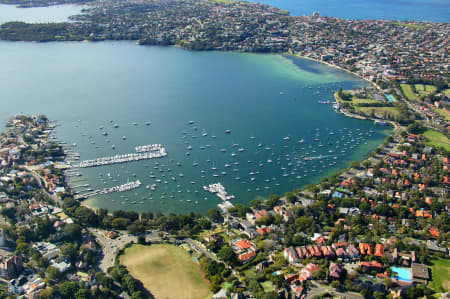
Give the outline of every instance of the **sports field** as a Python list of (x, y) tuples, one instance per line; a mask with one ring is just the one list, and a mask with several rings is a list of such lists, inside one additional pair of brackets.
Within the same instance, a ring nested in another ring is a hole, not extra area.
[(425, 136), (427, 140), (426, 144), (436, 147), (443, 147), (448, 151), (450, 151), (450, 140), (443, 134), (442, 133), (431, 130), (427, 130), (423, 135)]
[(199, 270), (189, 254), (183, 249), (176, 246), (165, 244), (156, 244), (151, 246), (135, 245), (126, 249), (125, 253), (120, 257), (120, 261), (128, 270), (132, 276), (141, 281), (148, 290), (157, 298), (184, 298), (204, 299), (209, 293), (208, 287)]
[(432, 268), (432, 282), (430, 282), (429, 286), (433, 289), (439, 292), (443, 291), (447, 293), (450, 289), (450, 260), (446, 259), (438, 258), (440, 259), (432, 260), (433, 265)]

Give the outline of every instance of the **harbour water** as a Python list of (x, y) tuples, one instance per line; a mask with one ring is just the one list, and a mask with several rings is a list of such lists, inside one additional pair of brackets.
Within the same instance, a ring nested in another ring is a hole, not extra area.
[(316, 183), (323, 177), (346, 167), (352, 160), (361, 160), (380, 143), (392, 129), (382, 126), (374, 126), (372, 122), (352, 119), (336, 113), (327, 101), (333, 101), (333, 93), (341, 88), (346, 89), (362, 87), (368, 84), (349, 74), (309, 60), (279, 55), (208, 52), (191, 52), (172, 47), (145, 47), (129, 42), (77, 43), (18, 43), (0, 42), (0, 62), (3, 70), (0, 74), (0, 104), (2, 108), (0, 122), (4, 123), (10, 115), (20, 113), (32, 114), (43, 113), (60, 124), (56, 131), (57, 137), (69, 144), (77, 143), (73, 150), (80, 153), (80, 161), (136, 152), (136, 145), (161, 144), (167, 152), (167, 157), (75, 170), (83, 174), (82, 181), (77, 177), (71, 177), (81, 189), (100, 190), (139, 180), (143, 185), (131, 191), (95, 196), (86, 201), (89, 206), (113, 209), (179, 213), (190, 211), (202, 213), (222, 202), (219, 198), (204, 190), (203, 186), (220, 182), (230, 195), (234, 195), (233, 203), (247, 203), (252, 200), (286, 192), (310, 183)]
[(0, 25), (7, 22), (14, 21), (20, 21), (28, 23), (37, 23), (60, 22), (65, 22), (69, 21), (69, 16), (80, 14), (83, 8), (85, 8), (88, 6), (80, 5), (70, 5), (72, 4), (44, 7), (20, 8), (13, 5), (0, 4)]
[(291, 15), (312, 15), (312, 13), (317, 11), (326, 16), (350, 19), (372, 19), (421, 21), (446, 22), (450, 22), (450, 1), (446, 0), (414, 0), (400, 1), (378, 0), (304, 0), (300, 1), (296, 0), (250, 0), (250, 2), (260, 3), (285, 9), (290, 11)]

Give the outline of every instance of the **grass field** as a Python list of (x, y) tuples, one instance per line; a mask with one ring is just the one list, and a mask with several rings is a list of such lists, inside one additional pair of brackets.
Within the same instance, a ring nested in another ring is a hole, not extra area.
[(423, 25), (413, 24), (411, 24), (400, 22), (392, 22), (392, 24), (399, 26), (410, 27), (408, 28), (417, 29), (424, 29), (427, 28)]
[(176, 246), (165, 244), (156, 244), (151, 246), (135, 245), (126, 249), (124, 255), (120, 256), (120, 261), (128, 270), (132, 276), (141, 281), (148, 290), (157, 298), (194, 298), (202, 299), (206, 297), (209, 292), (208, 287), (199, 270), (188, 253), (183, 249)]
[(446, 121), (450, 121), (450, 115), (445, 109), (441, 108), (433, 108), (433, 110), (442, 116)]
[(445, 91), (445, 95), (450, 98), (450, 89), (446, 89)]
[(418, 93), (421, 95), (425, 95), (425, 96), (435, 92), (437, 89), (435, 86), (431, 85), (415, 84), (414, 86), (417, 93)]
[(430, 130), (428, 130), (423, 134), (427, 139), (427, 140), (426, 144), (437, 147), (443, 147), (448, 151), (450, 151), (450, 140), (443, 134), (442, 133)]
[(210, 0), (212, 1), (220, 4), (224, 4), (226, 5), (234, 3), (236, 1), (230, 0)]
[(447, 292), (450, 290), (450, 260), (446, 259), (438, 258), (440, 259), (433, 260), (432, 263), (435, 264), (431, 267), (432, 271), (432, 282), (430, 282), (429, 286), (433, 289), (439, 292), (443, 290)]
[(399, 115), (399, 112), (397, 108), (395, 107), (356, 107), (354, 108), (370, 116), (373, 110), (375, 114), (378, 115), (384, 116), (385, 112), (388, 115), (392, 116), (390, 117), (395, 117)]
[(261, 285), (266, 293), (274, 291), (273, 283), (270, 281), (265, 281), (261, 283)]
[(418, 97), (417, 96), (413, 90), (411, 85), (407, 84), (400, 84), (402, 91), (406, 98), (410, 101), (418, 101)]

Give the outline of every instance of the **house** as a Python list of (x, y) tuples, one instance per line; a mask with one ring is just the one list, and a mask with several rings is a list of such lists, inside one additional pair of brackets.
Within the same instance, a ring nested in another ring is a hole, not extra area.
[(299, 273), (299, 280), (302, 282), (307, 280), (313, 277), (315, 273), (317, 273), (321, 268), (320, 266), (315, 264), (309, 263), (307, 266), (302, 269)]
[(23, 264), (22, 263), (22, 258), (19, 256), (0, 256), (0, 277), (7, 279), (10, 279), (16, 275), (21, 272)]
[(361, 265), (361, 269), (365, 269), (370, 271), (371, 270), (381, 271), (383, 269), (383, 265), (381, 263), (374, 261), (370, 262), (361, 262), (360, 267)]
[(426, 265), (417, 263), (412, 263), (411, 269), (412, 273), (412, 279), (415, 281), (422, 283), (428, 283), (426, 282), (430, 280), (429, 268)]
[(268, 215), (268, 214), (267, 210), (263, 209), (262, 210), (258, 210), (254, 211), (254, 215), (257, 221), (258, 219), (259, 221), (259, 219), (264, 217)]
[(256, 252), (254, 251), (248, 251), (248, 252), (238, 255), (238, 258), (240, 262), (245, 263), (249, 261), (255, 257), (256, 256)]
[(340, 259), (345, 260), (349, 258), (349, 254), (346, 252), (344, 248), (340, 248), (336, 249), (336, 255), (338, 259)]
[(238, 252), (240, 252), (251, 249), (256, 250), (256, 245), (253, 243), (247, 240), (241, 239), (236, 239), (232, 244), (232, 249), (233, 249)]
[(240, 226), (245, 230), (249, 230), (247, 229), (253, 228), (254, 225), (252, 224), (247, 220), (243, 220), (240, 222)]
[(340, 279), (342, 274), (343, 274), (343, 270), (341, 265), (331, 262), (329, 268), (329, 276), (335, 279)]
[(266, 226), (264, 226), (262, 227), (257, 229), (257, 232), (261, 235), (265, 235), (269, 234), (271, 230), (270, 227)]
[(371, 244), (364, 243), (360, 243), (359, 246), (359, 248), (361, 255), (372, 255), (373, 253), (373, 245)]
[(293, 247), (288, 247), (284, 249), (284, 256), (286, 260), (288, 260), (289, 263), (294, 264), (292, 263), (297, 263), (299, 260), (297, 255), (296, 252)]
[(279, 206), (275, 206), (274, 209), (273, 209), (275, 213), (281, 215), (286, 222), (290, 220), (291, 214), (283, 208)]
[(383, 257), (384, 253), (384, 245), (382, 244), (376, 244), (375, 251), (375, 256), (379, 257)]

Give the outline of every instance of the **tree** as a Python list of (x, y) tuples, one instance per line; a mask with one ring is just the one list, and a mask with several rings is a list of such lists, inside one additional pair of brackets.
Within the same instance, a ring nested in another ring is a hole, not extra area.
[(230, 246), (226, 245), (224, 245), (219, 251), (217, 255), (218, 257), (227, 263), (234, 265), (236, 262), (236, 256)]
[(74, 223), (72, 224), (67, 224), (64, 229), (64, 233), (65, 237), (73, 241), (77, 241), (80, 240), (81, 236), (81, 229), (80, 225)]
[(75, 298), (78, 299), (88, 299), (92, 296), (91, 295), (89, 290), (85, 288), (82, 288), (78, 290), (75, 294)]
[(131, 299), (145, 299), (146, 297), (142, 291), (135, 291), (137, 292), (133, 292), (131, 296)]
[(336, 288), (334, 289), (339, 289), (341, 286), (340, 282), (336, 280), (335, 280), (331, 282), (331, 287)]
[(61, 272), (56, 268), (52, 266), (49, 266), (46, 271), (46, 273), (49, 279), (52, 280), (59, 280), (62, 276)]
[(285, 196), (288, 201), (288, 202), (293, 203), (295, 203), (296, 199), (296, 197), (294, 193), (292, 192), (286, 192)]
[(59, 290), (62, 297), (65, 298), (75, 298), (75, 294), (79, 288), (78, 284), (75, 282), (71, 282), (65, 281), (59, 286)]
[(221, 218), (220, 212), (216, 209), (211, 209), (207, 211), (206, 216), (214, 222), (218, 222)]

